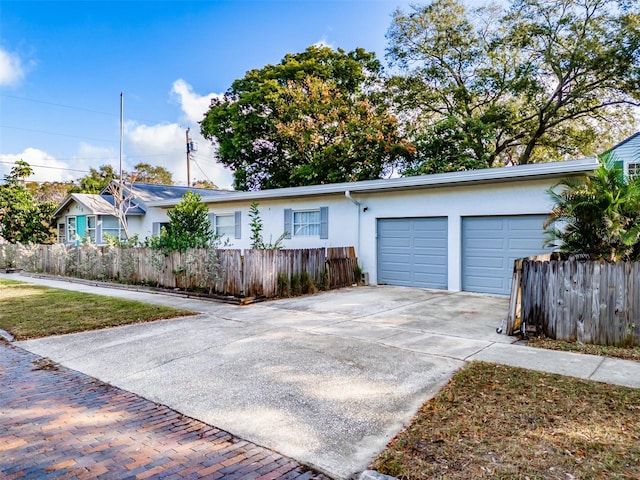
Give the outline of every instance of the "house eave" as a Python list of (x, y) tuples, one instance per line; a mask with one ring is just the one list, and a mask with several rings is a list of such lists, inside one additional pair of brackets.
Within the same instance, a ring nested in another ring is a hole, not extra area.
[[(549, 178), (559, 178), (567, 176), (584, 174), (592, 171), (598, 167), (598, 161), (595, 157), (585, 159), (519, 166), (494, 168), (478, 170), (376, 180), (307, 186), (246, 192), (235, 192), (223, 197), (202, 197), (202, 203), (208, 204), (253, 201), (315, 196), (331, 194), (343, 194), (348, 190), (351, 194), (362, 193), (375, 193), (434, 188), (472, 184), (486, 184), (513, 181), (522, 181)], [(166, 201), (149, 202), (149, 206), (168, 208), (174, 207), (179, 200)]]

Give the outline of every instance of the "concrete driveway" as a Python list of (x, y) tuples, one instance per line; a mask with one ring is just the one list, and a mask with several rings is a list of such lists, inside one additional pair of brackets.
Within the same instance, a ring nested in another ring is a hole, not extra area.
[[(203, 313), (197, 316), (115, 328), (105, 330), (19, 342), (23, 348), (172, 408), (180, 412), (325, 471), (341, 479), (363, 470), (415, 413), (418, 407), (435, 393), (465, 361), (495, 343), (511, 343), (513, 338), (495, 334), (495, 329), (506, 316), (508, 299), (503, 297), (395, 287), (360, 287), (240, 307), (170, 296), (53, 282), (49, 285), (114, 295), (189, 308)], [(28, 282), (47, 283), (33, 278)]]

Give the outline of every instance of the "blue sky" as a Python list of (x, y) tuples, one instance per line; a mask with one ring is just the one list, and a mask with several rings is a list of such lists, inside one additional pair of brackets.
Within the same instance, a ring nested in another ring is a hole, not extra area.
[(15, 160), (21, 158), (34, 165), (37, 181), (68, 180), (80, 177), (91, 167), (107, 164), (118, 165), (120, 92), (124, 92), (124, 167), (129, 170), (140, 161), (169, 168), (176, 183), (186, 183), (185, 130), (188, 126), (199, 146), (190, 176), (200, 179), (208, 178), (221, 187), (229, 187), (232, 181), (231, 173), (215, 163), (211, 146), (199, 134), (197, 122), (205, 113), (211, 97), (227, 90), (234, 79), (243, 77), (247, 70), (278, 62), (287, 53), (303, 51), (307, 46), (320, 42), (347, 50), (362, 47), (384, 58), (387, 30), (396, 7), (406, 8), (409, 2), (400, 0), (324, 1), (85, 1), (64, 2), (48, 1), (2, 0), (0, 6), (0, 175), (7, 173)]

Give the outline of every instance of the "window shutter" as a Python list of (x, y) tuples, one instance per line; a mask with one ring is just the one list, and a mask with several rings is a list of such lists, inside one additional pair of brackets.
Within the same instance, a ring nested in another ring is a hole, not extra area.
[(284, 230), (286, 234), (284, 238), (289, 239), (292, 237), (292, 209), (285, 209), (284, 212)]
[(208, 218), (211, 225), (211, 229), (214, 234), (215, 234), (216, 230), (215, 219), (215, 213), (210, 212), (209, 214), (208, 212)]
[(158, 237), (160, 234), (161, 226), (160, 228), (161, 224), (160, 222), (153, 222), (152, 227), (152, 236), (154, 237)]
[(241, 239), (241, 211), (235, 211), (235, 239)]
[(321, 207), (320, 210), (320, 239), (328, 239), (328, 207)]

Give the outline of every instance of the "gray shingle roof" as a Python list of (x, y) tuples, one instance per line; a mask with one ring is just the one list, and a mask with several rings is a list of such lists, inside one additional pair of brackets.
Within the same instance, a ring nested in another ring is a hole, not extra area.
[(139, 199), (145, 202), (179, 199), (188, 191), (200, 194), (202, 197), (209, 196), (225, 195), (231, 193), (230, 191), (198, 188), (183, 186), (163, 185), (139, 183), (135, 183), (127, 187), (133, 190), (136, 199)]

